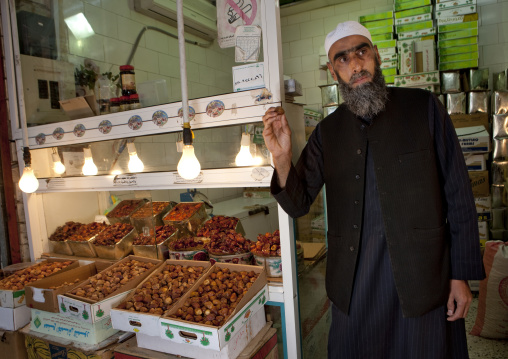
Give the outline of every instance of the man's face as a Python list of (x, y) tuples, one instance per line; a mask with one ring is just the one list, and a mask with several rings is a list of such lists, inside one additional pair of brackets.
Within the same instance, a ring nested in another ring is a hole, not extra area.
[(376, 64), (380, 62), (380, 58), (376, 47), (373, 47), (370, 42), (366, 37), (359, 35), (351, 35), (337, 41), (331, 46), (328, 54), (329, 60), (328, 67), (335, 81), (338, 81), (338, 76), (346, 83), (355, 88), (366, 82), (371, 82), (375, 72)]

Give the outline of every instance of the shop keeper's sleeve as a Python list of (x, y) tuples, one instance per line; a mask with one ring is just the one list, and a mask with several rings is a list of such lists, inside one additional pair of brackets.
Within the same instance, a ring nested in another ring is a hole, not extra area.
[(275, 170), (271, 182), (271, 192), (274, 197), (281, 206), (291, 217), (296, 218), (304, 215), (308, 213), (311, 205), (315, 199), (322, 187), (324, 182), (322, 145), (320, 131), (319, 123), (311, 135), (296, 165), (291, 167), (284, 190), (278, 184), (277, 173)]
[(451, 254), (451, 279), (468, 280), (482, 280), (485, 276), (480, 249), (476, 208), (472, 192), (471, 185), (462, 151), (452, 122), (444, 107), (434, 95), (431, 95), (429, 105), (429, 122), (430, 132), (434, 137), (435, 147), (439, 163), (439, 169), (444, 192), (447, 218), (450, 232)]

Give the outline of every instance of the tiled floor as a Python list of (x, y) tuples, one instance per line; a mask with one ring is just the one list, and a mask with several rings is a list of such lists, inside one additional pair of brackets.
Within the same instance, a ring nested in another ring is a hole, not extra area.
[(478, 304), (478, 298), (474, 298), (470, 308), (468, 316), (466, 319), (466, 328), (470, 359), (504, 359), (508, 358), (508, 339), (500, 340), (488, 339), (471, 335), (469, 334), (475, 322)]

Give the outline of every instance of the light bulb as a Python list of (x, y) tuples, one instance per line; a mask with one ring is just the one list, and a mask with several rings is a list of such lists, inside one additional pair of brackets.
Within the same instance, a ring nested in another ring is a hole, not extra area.
[(254, 161), (252, 156), (250, 152), (250, 135), (247, 133), (242, 133), (241, 146), (240, 150), (236, 157), (235, 162), (237, 166), (248, 166), (253, 165)]
[(123, 173), (118, 163), (116, 163), (110, 173), (112, 174), (110, 175), (119, 175)]
[(182, 178), (190, 180), (195, 178), (199, 175), (201, 168), (200, 164), (194, 153), (194, 147), (191, 145), (184, 145), (182, 156), (179, 162), (177, 167), (178, 173)]
[(144, 165), (142, 161), (138, 157), (134, 143), (127, 143), (128, 150), (130, 159), (128, 164), (128, 168), (131, 173), (140, 172), (142, 172), (144, 168)]
[(87, 176), (96, 175), (98, 172), (97, 166), (94, 164), (92, 156), (91, 149), (89, 148), (84, 148), (85, 163), (84, 164), (82, 170), (83, 175)]
[(38, 188), (39, 187), (39, 183), (31, 167), (25, 167), (23, 170), (23, 174), (18, 183), (19, 187), (23, 192), (27, 193), (31, 193), (35, 192)]
[(66, 165), (63, 165), (57, 152), (52, 154), (53, 164), (53, 170), (55, 173), (60, 175), (64, 173), (66, 169), (65, 166)]

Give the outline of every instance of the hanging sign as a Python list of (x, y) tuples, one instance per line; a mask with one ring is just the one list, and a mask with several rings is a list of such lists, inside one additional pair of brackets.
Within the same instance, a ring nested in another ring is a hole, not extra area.
[(265, 88), (264, 75), (264, 68), (263, 63), (256, 63), (252, 64), (237, 66), (233, 67), (233, 88), (235, 92), (243, 91), (252, 89)]
[(261, 26), (259, 0), (217, 0), (217, 17), (218, 39), (219, 46), (222, 48), (235, 47), (235, 34), (237, 26), (248, 25)]
[(261, 28), (257, 26), (239, 26), (236, 31), (235, 36), (235, 62), (257, 62), (259, 57), (260, 49)]

